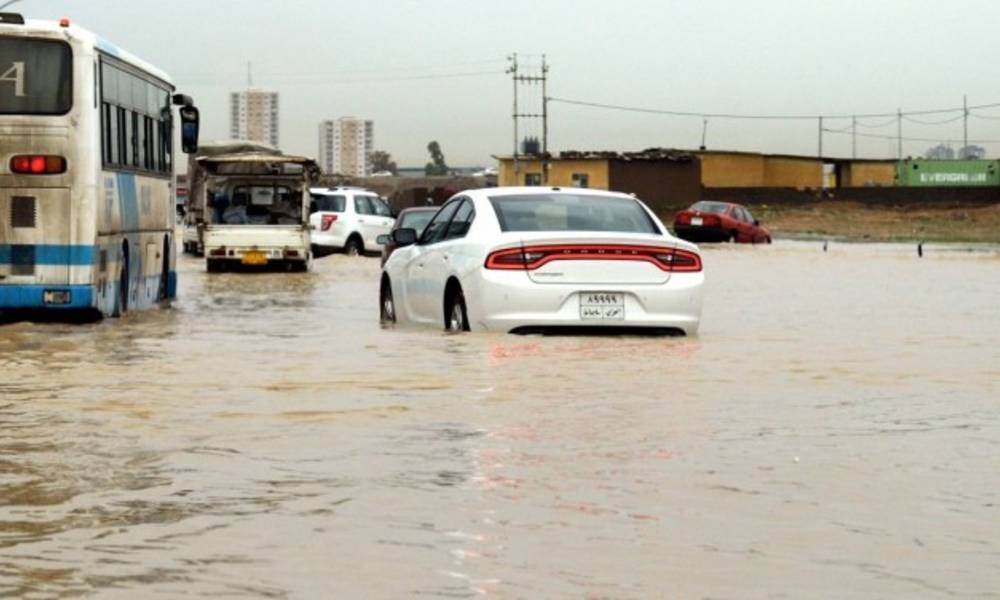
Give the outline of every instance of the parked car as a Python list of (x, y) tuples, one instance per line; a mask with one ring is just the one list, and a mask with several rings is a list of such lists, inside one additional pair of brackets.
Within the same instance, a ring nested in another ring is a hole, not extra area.
[(448, 331), (482, 330), (521, 333), (540, 333), (569, 331), (640, 332), (695, 334), (700, 321), (704, 276), (701, 257), (696, 246), (672, 236), (651, 210), (636, 198), (624, 194), (572, 188), (491, 188), (462, 192), (445, 203), (420, 235), (412, 227), (395, 228), (391, 237), (398, 247), (383, 266), (380, 290), (381, 321), (444, 327)]
[(341, 251), (349, 255), (359, 255), (378, 250), (377, 237), (390, 231), (394, 221), (390, 207), (386, 201), (373, 192), (360, 188), (339, 187), (335, 188), (311, 188), (310, 224), (314, 254), (326, 254)]
[(377, 241), (382, 247), (381, 264), (384, 265), (390, 255), (396, 250), (397, 246), (391, 237), (391, 231), (401, 228), (410, 228), (415, 229), (419, 237), (425, 227), (440, 207), (434, 206), (429, 206), (425, 207), (412, 207), (404, 209), (399, 213), (395, 221), (389, 234), (380, 235)]
[(674, 233), (682, 239), (698, 242), (717, 242), (730, 241), (736, 243), (771, 243), (771, 236), (769, 230), (753, 217), (747, 207), (737, 204), (713, 201), (699, 201), (686, 210), (678, 212), (674, 220)]

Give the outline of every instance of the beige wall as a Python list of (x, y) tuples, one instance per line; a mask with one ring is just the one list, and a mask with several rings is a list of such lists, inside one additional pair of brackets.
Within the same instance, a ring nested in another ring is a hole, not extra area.
[(702, 184), (706, 187), (766, 187), (817, 188), (822, 187), (823, 164), (819, 159), (780, 157), (750, 154), (706, 153), (700, 155), (701, 162)]
[[(548, 186), (573, 187), (573, 174), (586, 174), (589, 180), (588, 187), (595, 189), (609, 189), (609, 164), (607, 160), (600, 159), (586, 160), (566, 160), (554, 159), (550, 161)], [(513, 159), (505, 159), (499, 160), (498, 185), (503, 186), (525, 185), (527, 174), (534, 173), (541, 174), (542, 170), (541, 160), (518, 160), (519, 172), (515, 175)]]
[(700, 154), (701, 163), (702, 185), (706, 187), (759, 187), (763, 185), (764, 177), (764, 157), (760, 155), (755, 155), (712, 153)]
[(843, 169), (841, 187), (890, 186), (895, 185), (895, 176), (896, 168), (894, 163), (878, 162), (850, 162)]
[(764, 187), (817, 188), (823, 187), (823, 162), (819, 159), (772, 157), (765, 157)]

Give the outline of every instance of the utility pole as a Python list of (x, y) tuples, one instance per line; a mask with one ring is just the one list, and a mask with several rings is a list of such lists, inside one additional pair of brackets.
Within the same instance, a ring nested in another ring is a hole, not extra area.
[(856, 142), (857, 126), (857, 120), (856, 116), (852, 116), (852, 159), (857, 159), (857, 146)]
[(823, 117), (819, 115), (818, 120), (818, 157), (821, 158), (823, 157)]
[(507, 71), (508, 74), (512, 74), (513, 88), (513, 143), (514, 141), (513, 154), (514, 170), (516, 183), (519, 183), (519, 166), (518, 157), (519, 153), (518, 114), (518, 65), (517, 52), (508, 57), (511, 64)]
[[(969, 112), (967, 102), (967, 95), (963, 95), (963, 147), (962, 152), (968, 154), (968, 124)], [(958, 157), (963, 159), (963, 156)]]
[(901, 108), (897, 108), (897, 160), (902, 160), (902, 113)]
[(547, 79), (548, 67), (545, 53), (542, 56), (541, 77), (542, 95), (542, 124), (543, 128), (542, 149), (543, 160), (542, 158), (543, 184), (548, 184), (549, 163), (548, 146), (548, 110)]
[[(540, 150), (542, 171), (541, 176), (543, 186), (548, 180), (548, 106), (547, 85), (547, 74), (549, 70), (545, 55), (542, 55), (540, 74), (536, 75), (522, 75), (519, 70), (516, 53), (510, 57), (511, 65), (507, 72), (512, 74), (514, 102), (513, 118), (514, 122), (514, 135), (515, 151), (514, 158), (516, 175), (518, 171), (519, 122), (523, 119), (538, 119), (542, 121), (542, 137)], [(537, 105), (524, 109), (520, 108), (518, 102), (520, 86), (532, 86), (540, 84), (542, 93), (540, 112)], [(520, 112), (526, 110), (530, 112)]]
[(706, 141), (708, 122), (707, 118), (703, 120), (703, 127), (701, 141), (700, 150), (705, 151), (706, 149)]

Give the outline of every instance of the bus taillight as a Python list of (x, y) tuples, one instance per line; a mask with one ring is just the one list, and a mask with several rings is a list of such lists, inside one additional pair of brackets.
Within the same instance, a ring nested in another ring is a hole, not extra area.
[(66, 172), (66, 162), (65, 157), (49, 155), (18, 155), (11, 158), (10, 164), (10, 168), (13, 173), (22, 174), (42, 175), (47, 174), (60, 174)]

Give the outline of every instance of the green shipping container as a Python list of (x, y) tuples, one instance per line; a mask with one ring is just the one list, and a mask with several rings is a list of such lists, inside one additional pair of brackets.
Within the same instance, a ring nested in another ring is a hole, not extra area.
[(1000, 186), (1000, 160), (946, 160), (908, 159), (897, 162), (896, 184), (900, 187), (971, 187)]

